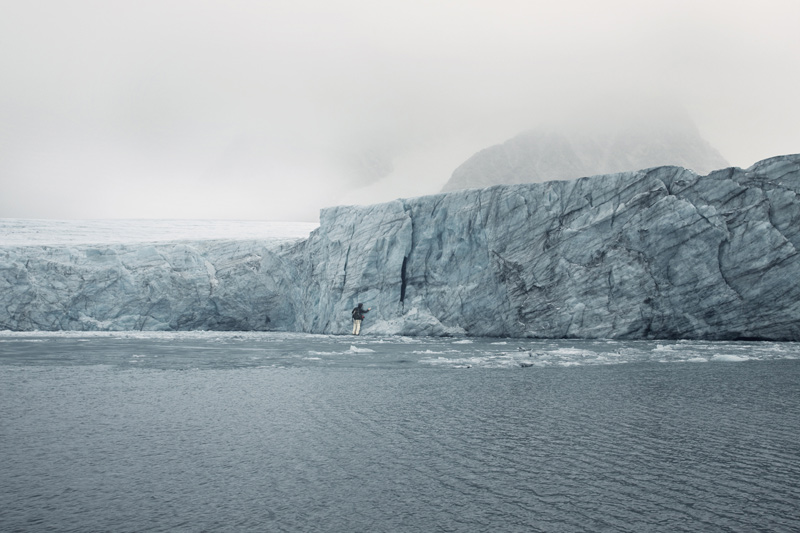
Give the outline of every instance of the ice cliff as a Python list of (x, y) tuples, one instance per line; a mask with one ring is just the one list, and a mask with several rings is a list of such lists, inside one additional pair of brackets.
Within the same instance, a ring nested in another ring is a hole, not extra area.
[(294, 307), (287, 295), (287, 262), (271, 247), (260, 241), (220, 241), (198, 242), (187, 241), (161, 244), (128, 244), (19, 247), (15, 246), (0, 247), (0, 329), (23, 330), (254, 330), (285, 329), (294, 321)]
[(346, 333), (350, 327), (350, 310), (360, 301), (373, 308), (364, 324), (366, 334), (527, 336), (538, 337), (738, 339), (800, 340), (800, 154), (765, 160), (747, 169), (730, 168), (701, 176), (680, 167), (665, 167), (565, 181), (471, 189), (363, 207), (335, 207), (321, 211), (320, 227), (304, 240), (280, 246), (258, 241), (59, 247), (0, 247), (0, 329), (237, 329)]

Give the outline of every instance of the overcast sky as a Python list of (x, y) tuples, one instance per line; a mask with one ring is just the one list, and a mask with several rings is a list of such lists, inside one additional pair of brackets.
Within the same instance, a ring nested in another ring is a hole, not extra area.
[(703, 136), (733, 165), (746, 167), (763, 158), (800, 151), (800, 3), (795, 0), (647, 0), (563, 1), (465, 0), (451, 1), (307, 0), (0, 0), (0, 218), (212, 218), (316, 221), (321, 206), (383, 201), (438, 192), (456, 167), (479, 149), (501, 142), (540, 123), (622, 103), (678, 102), (691, 115)]

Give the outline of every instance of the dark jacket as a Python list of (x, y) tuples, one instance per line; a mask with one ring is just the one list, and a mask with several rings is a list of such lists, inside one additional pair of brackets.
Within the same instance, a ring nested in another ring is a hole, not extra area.
[(354, 320), (362, 320), (364, 319), (364, 315), (370, 311), (364, 309), (361, 303), (360, 305), (355, 308), (354, 308), (352, 312), (352, 316)]

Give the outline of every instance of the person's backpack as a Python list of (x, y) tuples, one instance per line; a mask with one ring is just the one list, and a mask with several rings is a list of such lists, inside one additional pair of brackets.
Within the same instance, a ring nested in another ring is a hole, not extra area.
[(353, 309), (352, 314), (352, 318), (355, 320), (363, 319), (359, 311), (359, 308), (357, 307)]

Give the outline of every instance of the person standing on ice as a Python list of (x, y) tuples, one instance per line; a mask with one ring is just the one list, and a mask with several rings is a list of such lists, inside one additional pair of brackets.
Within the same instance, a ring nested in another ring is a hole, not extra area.
[(364, 318), (365, 313), (370, 312), (371, 308), (365, 310), (363, 307), (363, 303), (358, 303), (358, 306), (354, 308), (352, 312), (353, 324), (353, 335), (360, 335), (361, 324)]

